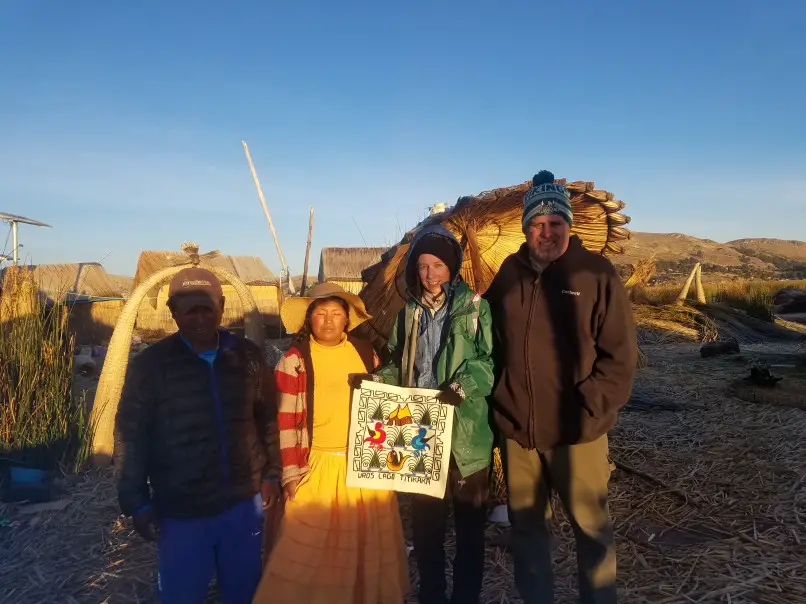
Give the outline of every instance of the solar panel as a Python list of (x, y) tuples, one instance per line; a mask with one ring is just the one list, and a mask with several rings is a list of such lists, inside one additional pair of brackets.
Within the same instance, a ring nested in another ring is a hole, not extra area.
[(0, 212), (0, 220), (11, 222), (14, 222), (28, 224), (35, 226), (52, 228), (51, 225), (29, 218), (13, 214), (8, 213)]

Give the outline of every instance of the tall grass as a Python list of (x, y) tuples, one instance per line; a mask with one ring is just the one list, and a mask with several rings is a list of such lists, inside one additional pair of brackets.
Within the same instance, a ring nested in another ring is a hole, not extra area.
[(90, 434), (87, 406), (83, 398), (75, 399), (72, 392), (74, 339), (67, 330), (67, 312), (60, 304), (46, 309), (40, 301), (31, 274), (26, 271), (8, 270), (5, 276), (0, 304), (0, 459), (50, 470), (60, 465), (73, 472), (87, 459)]
[[(737, 279), (703, 284), (708, 303), (716, 303), (746, 312), (750, 316), (767, 321), (773, 321), (772, 305), (775, 294), (785, 287), (794, 287), (806, 289), (806, 280), (794, 281), (775, 281)], [(674, 303), (682, 286), (678, 284), (665, 284), (654, 286), (646, 286), (635, 292), (634, 300), (639, 303), (662, 305)]]

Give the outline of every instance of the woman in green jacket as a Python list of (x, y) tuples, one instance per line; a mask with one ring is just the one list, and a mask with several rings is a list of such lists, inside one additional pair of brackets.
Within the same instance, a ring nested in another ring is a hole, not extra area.
[[(424, 228), (411, 241), (406, 260), (407, 303), (398, 316), (387, 344), (390, 361), (377, 371), (373, 379), (396, 385), (440, 390), (439, 401), (455, 406), (450, 469), (446, 499), (414, 495), (412, 507), (414, 547), (419, 573), (419, 600), (421, 604), (446, 604), (445, 550), (444, 546), (449, 499), (453, 502), (456, 533), (456, 556), (454, 562), (452, 604), (477, 604), (480, 597), (484, 564), (484, 534), (493, 436), (489, 421), (486, 397), (491, 393), (493, 377), (491, 316), (488, 304), (463, 281), (460, 274), (463, 257), (461, 246), (449, 231), (438, 225)], [(353, 385), (357, 388), (366, 375), (353, 377)]]

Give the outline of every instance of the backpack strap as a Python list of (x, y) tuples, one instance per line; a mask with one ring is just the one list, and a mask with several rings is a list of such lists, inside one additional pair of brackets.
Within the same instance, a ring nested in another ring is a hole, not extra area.
[(480, 311), (481, 295), (475, 292), (472, 299), (473, 308), (472, 315), (472, 320), (474, 332), (475, 337), (478, 333), (478, 324)]

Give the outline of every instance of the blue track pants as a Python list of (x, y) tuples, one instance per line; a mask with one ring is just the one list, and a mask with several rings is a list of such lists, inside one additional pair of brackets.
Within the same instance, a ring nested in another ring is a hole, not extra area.
[(260, 493), (253, 498), (243, 501), (218, 516), (187, 519), (167, 518), (162, 521), (158, 545), (159, 559), (158, 591), (162, 604), (203, 604), (211, 579), (217, 575), (219, 593), (224, 604), (250, 604), (259, 581), (262, 569), (261, 553), (262, 541), (263, 515)]

